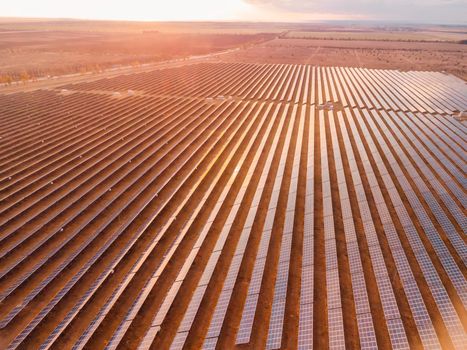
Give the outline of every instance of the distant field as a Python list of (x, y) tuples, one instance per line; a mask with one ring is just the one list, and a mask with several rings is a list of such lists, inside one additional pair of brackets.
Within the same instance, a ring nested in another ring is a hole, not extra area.
[(422, 31), (418, 32), (412, 31), (360, 31), (298, 31), (291, 31), (284, 35), (288, 38), (317, 39), (338, 40), (364, 40), (387, 41), (441, 41), (456, 42), (467, 39), (467, 32), (463, 32), (455, 31), (451, 32), (445, 31)]
[(138, 65), (142, 63), (155, 62), (176, 58), (207, 54), (269, 40), (274, 36), (270, 34), (225, 34), (193, 33), (163, 33), (154, 31), (118, 33), (114, 32), (65, 31), (57, 30), (0, 31), (0, 83), (25, 79), (73, 73), (93, 72), (112, 67), (130, 65)]
[(467, 80), (467, 45), (451, 43), (416, 42), (374, 41), (352, 40), (299, 39), (279, 38), (224, 56), (223, 60), (230, 62), (254, 62), (311, 64), (323, 66), (347, 66), (386, 69), (446, 71)]
[(300, 25), (294, 25), (269, 23), (249, 23), (227, 22), (142, 22), (120, 21), (107, 21), (63, 20), (46, 20), (14, 19), (0, 19), (0, 32), (9, 30), (36, 31), (44, 30), (49, 31), (69, 31), (92, 32), (129, 33), (140, 33), (146, 31), (157, 31), (167, 33), (195, 33), (210, 34), (214, 33), (219, 34), (247, 34), (270, 33), (279, 33), (287, 30), (300, 28)]
[(252, 23), (230, 22), (148, 22), (12, 19), (0, 19), (0, 84), (12, 81), (27, 80), (31, 78), (76, 73), (98, 72), (110, 68), (159, 62), (167, 60), (214, 53), (233, 48), (241, 49), (222, 58), (228, 62), (273, 63), (301, 63), (326, 66), (345, 66), (388, 69), (445, 71), (467, 79), (467, 46), (458, 43), (467, 38), (467, 26), (393, 26), (369, 24), (321, 23)]

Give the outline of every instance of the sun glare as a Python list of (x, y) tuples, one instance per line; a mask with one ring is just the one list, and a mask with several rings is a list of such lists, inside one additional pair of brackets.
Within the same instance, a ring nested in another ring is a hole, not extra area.
[(47, 17), (107, 19), (142, 20), (178, 21), (197, 20), (236, 20), (248, 17), (254, 11), (254, 7), (243, 0), (150, 0), (134, 0), (130, 2), (126, 0), (84, 0), (69, 2), (58, 0), (45, 0), (34, 2), (27, 0), (18, 0), (13, 2), (2, 4), (2, 16)]
[[(172, 1), (161, 1), (155, 1), (157, 2), (147, 1), (153, 10), (151, 18), (155, 17), (160, 20), (213, 20), (220, 19), (229, 20), (236, 19), (249, 9), (251, 5), (248, 5), (241, 0), (225, 0), (221, 1), (217, 0), (199, 0), (195, 1), (185, 0), (174, 0)], [(150, 16), (146, 14), (142, 16)]]

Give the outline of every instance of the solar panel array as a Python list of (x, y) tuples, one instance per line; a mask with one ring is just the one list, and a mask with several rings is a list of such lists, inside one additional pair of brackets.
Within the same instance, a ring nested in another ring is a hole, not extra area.
[(467, 88), (464, 81), (442, 73), (281, 64), (201, 63), (10, 95), (0, 94), (0, 348), (69, 349), (212, 349), (249, 348), (253, 349), (444, 348), (467, 348), (466, 126), (453, 116), (467, 108)]

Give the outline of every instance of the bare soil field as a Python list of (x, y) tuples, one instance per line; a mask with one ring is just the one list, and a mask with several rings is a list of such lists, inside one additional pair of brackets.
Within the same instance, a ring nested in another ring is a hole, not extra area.
[(149, 32), (176, 33), (217, 34), (250, 34), (273, 33), (280, 33), (287, 30), (300, 30), (305, 26), (302, 24), (278, 23), (231, 22), (148, 22), (81, 20), (69, 19), (71, 20), (47, 19), (7, 18), (0, 18), (0, 31), (61, 31), (84, 32), (136, 33)]
[(304, 63), (316, 65), (326, 65), (392, 69), (445, 71), (466, 79), (467, 46), (457, 43), (467, 38), (467, 29), (461, 26), (388, 26), (363, 24), (349, 25), (330, 23), (313, 24), (289, 23), (183, 22), (148, 23), (136, 22), (58, 20), (0, 19), (0, 82), (74, 73), (96, 72), (108, 68), (154, 62), (221, 51), (230, 48), (242, 48), (241, 52), (231, 55), (226, 61), (235, 61), (261, 63)]
[(390, 69), (413, 70), (445, 71), (467, 80), (467, 45), (452, 43), (413, 42), (344, 40), (321, 40), (277, 38), (272, 40), (223, 57), (226, 62), (250, 62), (310, 64), (324, 66), (345, 66)]
[(420, 30), (421, 31), (400, 30), (396, 31), (384, 30), (374, 30), (370, 31), (366, 30), (341, 30), (337, 31), (327, 30), (321, 31), (290, 31), (282, 36), (286, 38), (311, 39), (342, 40), (396, 41), (423, 42), (458, 42), (467, 39), (467, 35), (466, 31), (458, 30), (445, 31), (441, 30), (426, 31)]
[(22, 31), (11, 30), (0, 32), (0, 82), (23, 80), (42, 77), (76, 73), (95, 72), (106, 68), (130, 65), (138, 65), (149, 62), (156, 62), (176, 58), (180, 58), (217, 52), (232, 48), (245, 46), (271, 39), (274, 35), (268, 34), (250, 34), (170, 33), (163, 33), (152, 31), (136, 33), (132, 32), (103, 32), (40, 30)]

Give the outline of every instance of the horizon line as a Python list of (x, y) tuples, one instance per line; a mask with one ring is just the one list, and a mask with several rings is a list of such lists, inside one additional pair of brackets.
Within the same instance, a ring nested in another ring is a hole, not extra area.
[(330, 22), (351, 23), (368, 23), (417, 25), (426, 25), (455, 26), (467, 27), (467, 23), (424, 22), (391, 19), (318, 19), (311, 19), (306, 21), (300, 20), (295, 21), (291, 20), (287, 21), (276, 20), (274, 21), (257, 19), (259, 20), (246, 20), (224, 19), (213, 20), (205, 19), (178, 20), (172, 19), (163, 20), (163, 19), (156, 20), (144, 19), (128, 19), (92, 18), (70, 17), (34, 17), (22, 16), (18, 17), (14, 16), (0, 16), (0, 20), (5, 19), (15, 20), (18, 19), (35, 20), (42, 21), (40, 20), (90, 21), (117, 22), (151, 23), (240, 23), (248, 23), (252, 24), (256, 23), (269, 24), (314, 24)]

